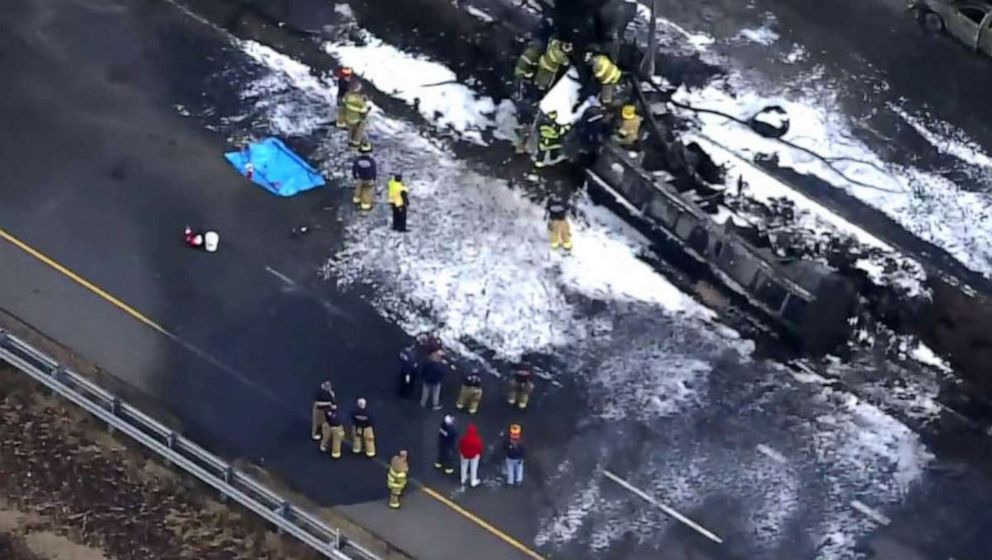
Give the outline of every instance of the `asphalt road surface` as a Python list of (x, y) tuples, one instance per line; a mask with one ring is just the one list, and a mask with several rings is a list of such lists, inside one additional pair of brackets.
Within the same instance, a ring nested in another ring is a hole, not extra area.
[[(329, 256), (347, 248), (355, 257), (389, 255), (393, 241), (357, 221), (339, 184), (285, 201), (244, 183), (220, 157), (231, 141), (267, 130), (276, 108), (298, 121), (328, 110), (310, 93), (289, 89), (261, 105), (248, 92), (262, 80), (283, 78), (249, 59), (226, 35), (163, 2), (11, 0), (0, 9), (0, 64), (11, 78), (0, 100), (0, 115), (10, 133), (0, 136), (0, 158), (7, 173), (1, 190), (0, 227), (110, 293), (169, 333), (167, 337), (8, 242), (0, 243), (0, 305), (93, 360), (180, 418), (190, 436), (223, 453), (256, 461), (319, 502), (337, 506), (420, 558), (459, 558), (470, 548), (476, 558), (506, 558), (524, 554), (506, 541), (511, 538), (554, 558), (839, 558), (874, 549), (877, 558), (988, 558), (991, 489), (986, 472), (960, 457), (989, 443), (942, 423), (912, 428), (844, 391), (797, 379), (776, 363), (762, 359), (711, 323), (644, 304), (587, 298), (577, 304), (571, 327), (610, 332), (544, 358), (561, 365), (557, 387), (542, 386), (533, 410), (524, 417), (532, 452), (524, 491), (500, 488), (495, 458), (483, 463), (488, 484), (477, 492), (464, 492), (431, 472), (435, 428), (441, 418), (393, 397), (396, 352), (410, 339), (382, 313), (374, 294), (403, 288), (384, 279), (341, 289), (317, 275)], [(343, 401), (369, 397), (379, 422), (380, 457), (402, 447), (411, 449), (415, 475), (499, 529), (490, 531), (427, 493), (417, 491), (395, 518), (386, 512), (382, 467), (354, 458), (332, 465), (307, 439), (310, 391), (329, 376)], [(327, 170), (349, 157), (333, 133), (317, 126), (290, 137), (290, 143)], [(725, 540), (719, 546), (664, 516), (658, 508), (603, 476), (604, 468), (653, 497), (670, 502)], [(376, 137), (377, 151), (388, 163), (424, 167), (448, 154), (422, 153), (409, 137)], [(188, 251), (179, 241), (184, 225), (208, 225), (222, 233), (220, 253), (209, 255)], [(860, 355), (845, 366), (865, 374), (860, 384), (924, 374)], [(492, 403), (478, 420), (491, 447), (514, 414)], [(892, 521), (886, 528), (850, 508), (854, 499), (883, 510)], [(314, 20), (335, 20), (314, 2), (281, 3)], [(472, 221), (471, 202), (450, 194), (454, 218)], [(288, 234), (301, 223), (320, 226), (301, 239)], [(355, 230), (381, 246), (356, 248)], [(210, 19), (223, 25), (226, 3), (217, 3)]]

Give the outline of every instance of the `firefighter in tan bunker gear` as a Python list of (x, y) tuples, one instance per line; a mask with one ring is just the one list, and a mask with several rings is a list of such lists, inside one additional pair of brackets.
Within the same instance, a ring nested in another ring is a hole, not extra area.
[(359, 148), (365, 140), (365, 127), (368, 114), (371, 108), (370, 102), (363, 92), (361, 82), (356, 79), (349, 82), (349, 91), (345, 96), (338, 114), (338, 122), (343, 124), (347, 127), (349, 136), (349, 145), (353, 148)]
[(568, 221), (568, 204), (561, 196), (554, 196), (549, 200), (547, 208), (547, 216), (549, 220), (549, 229), (551, 248), (556, 249), (560, 247), (567, 251), (572, 249), (572, 242), (569, 222)]
[(351, 414), (351, 418), (353, 427), (352, 436), (352, 451), (355, 455), (361, 453), (364, 445), (364, 451), (366, 456), (370, 458), (376, 456), (375, 439), (372, 416), (367, 407), (367, 401), (363, 397), (356, 400), (356, 407)]
[(390, 508), (397, 509), (401, 507), (400, 497), (407, 483), (409, 467), (408, 460), (408, 454), (406, 450), (401, 450), (391, 459), (387, 476), (387, 487), (389, 491), (389, 500), (388, 504)]
[(643, 118), (637, 114), (635, 105), (627, 105), (622, 108), (621, 115), (621, 120), (616, 132), (615, 141), (621, 146), (629, 148), (633, 148), (637, 146), (640, 138), (640, 129)]
[(337, 405), (333, 404), (325, 410), (322, 428), (322, 435), (320, 447), (321, 452), (327, 452), (330, 448), (330, 454), (333, 459), (339, 459), (342, 455), (342, 444), (345, 437), (345, 432)]
[(545, 51), (540, 57), (538, 61), (538, 67), (534, 78), (534, 82), (538, 89), (545, 91), (549, 90), (554, 84), (561, 70), (569, 65), (569, 55), (572, 51), (572, 43), (551, 38)]
[(510, 380), (510, 390), (507, 403), (512, 406), (516, 406), (522, 410), (527, 408), (532, 391), (534, 387), (532, 371), (525, 365), (520, 365), (514, 373)]
[(594, 77), (599, 82), (601, 87), (599, 97), (603, 105), (608, 106), (613, 105), (615, 98), (615, 90), (622, 77), (622, 72), (616, 64), (611, 61), (609, 57), (603, 54), (598, 54), (594, 55), (591, 53), (587, 55), (587, 61), (591, 66)]
[(459, 411), (467, 408), (468, 414), (474, 414), (478, 411), (481, 401), (483, 392), (482, 385), (482, 378), (478, 370), (473, 370), (464, 377), (456, 404), (456, 407)]
[(322, 425), (324, 421), (324, 412), (332, 405), (336, 405), (336, 398), (330, 381), (323, 381), (315, 391), (312, 409), (312, 427), (311, 436), (313, 440), (317, 441), (321, 439), (322, 429)]

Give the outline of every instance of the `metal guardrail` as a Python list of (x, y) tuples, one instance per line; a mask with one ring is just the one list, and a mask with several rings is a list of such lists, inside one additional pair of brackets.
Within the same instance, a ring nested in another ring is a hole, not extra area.
[(326, 557), (338, 560), (382, 560), (380, 557), (342, 535), (340, 529), (333, 528), (219, 458), (87, 379), (67, 369), (57, 361), (10, 333), (0, 329), (0, 360), (9, 364), (106, 423), (110, 430), (124, 433), (158, 455), (166, 461), (179, 467), (221, 493), (222, 500), (232, 499), (276, 527), (279, 533), (289, 534)]

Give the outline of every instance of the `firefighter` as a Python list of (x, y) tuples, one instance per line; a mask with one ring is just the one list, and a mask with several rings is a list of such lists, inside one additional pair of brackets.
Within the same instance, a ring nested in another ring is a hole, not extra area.
[(535, 167), (541, 168), (554, 165), (564, 160), (562, 136), (567, 132), (569, 127), (566, 125), (562, 125), (557, 122), (557, 111), (551, 111), (546, 116), (546, 120), (538, 128), (539, 135), (538, 142), (538, 151), (534, 158), (534, 163)]
[(402, 174), (396, 174), (387, 182), (388, 192), (388, 201), (392, 210), (392, 230), (400, 232), (406, 232), (406, 220), (409, 203), (408, 192), (403, 182)]
[(615, 91), (617, 85), (620, 81), (622, 76), (622, 72), (616, 64), (605, 54), (596, 54), (588, 53), (586, 59), (592, 69), (593, 75), (600, 84), (600, 100), (602, 104), (608, 106), (613, 104)]
[(342, 443), (345, 437), (345, 432), (341, 418), (336, 404), (332, 404), (324, 410), (323, 416), (322, 435), (320, 447), (321, 452), (327, 452), (329, 447), (332, 459), (339, 459), (342, 455)]
[(331, 406), (336, 404), (336, 397), (330, 381), (323, 381), (315, 391), (313, 400), (312, 413), (312, 439), (316, 441), (321, 440), (322, 428), (324, 421), (324, 412)]
[(568, 214), (569, 208), (566, 200), (563, 197), (555, 195), (549, 199), (546, 211), (549, 222), (549, 228), (551, 248), (556, 249), (560, 247), (567, 251), (572, 250), (572, 244), (570, 228), (568, 220)]
[(401, 450), (391, 459), (387, 476), (387, 487), (390, 493), (388, 505), (393, 509), (401, 508), (400, 497), (407, 483), (409, 467), (408, 462), (408, 454), (406, 450)]
[(455, 470), (454, 466), (455, 456), (455, 449), (458, 437), (458, 434), (454, 424), (454, 417), (450, 415), (446, 415), (443, 420), (439, 429), (438, 436), (438, 452), (434, 467), (448, 474), (453, 474)]
[(538, 66), (534, 78), (534, 82), (537, 88), (542, 91), (547, 91), (553, 86), (560, 71), (569, 64), (569, 55), (572, 51), (572, 43), (553, 38), (551, 38), (545, 51), (540, 57), (538, 61)]
[(457, 410), (462, 410), (466, 408), (469, 414), (475, 414), (478, 410), (481, 400), (483, 391), (482, 386), (482, 378), (477, 369), (472, 371), (464, 376), (462, 384), (456, 404)]
[(521, 364), (516, 370), (510, 380), (510, 391), (508, 399), (508, 404), (515, 406), (522, 410), (526, 409), (529, 402), (529, 399), (534, 387), (532, 371), (525, 365)]
[(507, 484), (513, 486), (522, 484), (524, 473), (524, 466), (525, 450), (521, 441), (522, 431), (520, 424), (512, 424), (509, 428), (508, 438), (504, 445), (505, 459), (505, 468), (507, 479)]
[(352, 174), (356, 184), (352, 200), (354, 204), (358, 205), (362, 211), (367, 211), (371, 210), (373, 203), (375, 184), (377, 177), (377, 166), (372, 154), (373, 149), (371, 144), (367, 142), (363, 142), (359, 148), (360, 154), (353, 162), (352, 169)]
[(545, 46), (543, 42), (535, 39), (530, 41), (522, 54), (518, 57), (514, 72), (515, 83), (517, 87), (516, 92), (516, 96), (519, 101), (524, 101), (528, 100), (531, 94), (529, 87), (533, 82), (538, 65), (539, 58), (544, 54)]
[(351, 82), (354, 76), (352, 68), (348, 67), (342, 67), (336, 71), (335, 76), (337, 85), (336, 100), (338, 112), (337, 114), (336, 125), (339, 129), (347, 129), (347, 125), (344, 119), (344, 113), (342, 109), (346, 95), (349, 90)]
[(358, 398), (356, 402), (356, 407), (351, 414), (351, 418), (353, 427), (352, 438), (352, 451), (355, 455), (361, 453), (364, 444), (365, 455), (370, 458), (374, 457), (376, 453), (375, 448), (375, 437), (372, 417), (367, 407), (367, 401), (363, 398)]
[(370, 102), (362, 91), (362, 85), (360, 81), (352, 79), (349, 84), (349, 89), (342, 102), (341, 112), (343, 113), (343, 121), (349, 131), (349, 147), (359, 148), (365, 140), (365, 127), (368, 114), (371, 108)]
[(642, 122), (642, 117), (638, 115), (634, 105), (625, 105), (621, 111), (621, 121), (617, 129), (615, 139), (617, 143), (621, 146), (629, 148), (634, 148), (638, 145), (640, 137), (640, 129)]

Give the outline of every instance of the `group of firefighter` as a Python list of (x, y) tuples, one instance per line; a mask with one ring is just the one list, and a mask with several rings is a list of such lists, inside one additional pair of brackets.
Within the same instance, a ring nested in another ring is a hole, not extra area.
[[(417, 383), (421, 385), (420, 406), (437, 411), (443, 410), (440, 395), (445, 370), (454, 369), (447, 363), (442, 345), (435, 336), (427, 336), (401, 351), (399, 362), (399, 393), (401, 398), (415, 398)], [(443, 417), (439, 430), (435, 468), (447, 475), (455, 473), (454, 458), (457, 453), (461, 461), (461, 484), (475, 487), (479, 485), (478, 468), (484, 445), (475, 425), (469, 422), (465, 434), (459, 439), (454, 415), (448, 414)], [(313, 401), (311, 431), (312, 439), (320, 442), (320, 452), (329, 453), (332, 459), (340, 459), (346, 438), (345, 423), (331, 381), (323, 381), (316, 390)], [(376, 458), (376, 442), (375, 423), (366, 398), (358, 398), (348, 417), (351, 428), (351, 453)], [(521, 424), (514, 423), (509, 426), (503, 447), (507, 482), (511, 487), (522, 484), (524, 451)], [(519, 411), (527, 409), (534, 387), (534, 373), (530, 367), (520, 364), (511, 375), (506, 400), (509, 406)], [(478, 413), (483, 400), (483, 379), (478, 370), (468, 370), (462, 377), (455, 408), (470, 415)], [(401, 449), (390, 459), (386, 480), (389, 493), (389, 508), (397, 509), (409, 475), (409, 458), (407, 450)]]
[[(519, 121), (518, 136), (516, 148), (518, 153), (526, 153), (535, 128), (537, 133), (536, 152), (533, 156), (535, 167), (542, 168), (554, 165), (564, 160), (564, 138), (570, 129), (569, 125), (559, 123), (557, 110), (542, 115), (536, 106), (572, 63), (573, 47), (571, 42), (551, 36), (547, 41), (532, 39), (517, 60), (514, 73)], [(596, 105), (585, 122), (592, 124), (599, 130), (609, 130), (610, 120), (619, 116), (612, 132), (612, 141), (626, 148), (633, 148), (638, 144), (642, 119), (633, 104), (620, 104), (617, 93), (624, 73), (607, 53), (588, 51), (582, 58), (599, 88)], [(593, 143), (604, 139), (594, 138)]]

